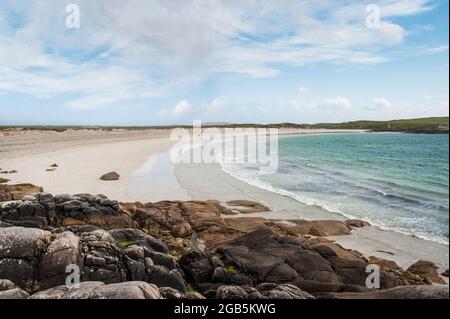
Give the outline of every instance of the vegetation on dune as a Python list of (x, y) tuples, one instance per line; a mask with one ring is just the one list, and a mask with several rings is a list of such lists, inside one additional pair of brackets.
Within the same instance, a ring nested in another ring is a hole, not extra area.
[(410, 132), (418, 131), (416, 132), (425, 131), (448, 132), (449, 122), (449, 117), (434, 117), (432, 118), (409, 119), (386, 121), (357, 121), (337, 124), (327, 123), (313, 125), (314, 128), (323, 128), (346, 129), (366, 129), (376, 131), (405, 131)]
[[(432, 117), (428, 118), (408, 119), (385, 121), (356, 121), (340, 123), (299, 124), (294, 123), (262, 124), (204, 124), (203, 127), (218, 127), (241, 128), (257, 127), (260, 128), (286, 128), (309, 129), (358, 129), (376, 131), (391, 131), (414, 132), (419, 133), (423, 132), (430, 133), (448, 133), (449, 123), (449, 117)], [(192, 126), (184, 125), (172, 125), (170, 126), (0, 126), (0, 130), (14, 129), (23, 130), (44, 130), (62, 132), (69, 130), (97, 130), (110, 131), (116, 129), (138, 130), (153, 129), (158, 129), (165, 130), (177, 128), (192, 128)]]
[(0, 184), (6, 183), (10, 181), (8, 179), (0, 178)]

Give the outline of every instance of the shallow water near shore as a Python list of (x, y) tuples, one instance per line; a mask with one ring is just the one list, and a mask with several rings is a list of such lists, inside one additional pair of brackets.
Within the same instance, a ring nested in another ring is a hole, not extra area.
[(254, 186), (288, 197), (306, 205), (319, 207), (323, 210), (321, 214), (332, 213), (346, 217), (362, 219), (383, 228), (441, 243), (448, 244), (449, 236), (448, 227), (449, 223), (448, 146), (448, 135), (405, 134), (399, 133), (366, 133), (364, 134), (341, 134), (287, 137), (280, 140), (279, 147), (279, 167), (276, 174), (262, 175), (245, 165), (223, 165), (224, 170), (231, 175)]
[(127, 190), (131, 197), (129, 197), (129, 201), (139, 201), (144, 202), (166, 200), (189, 200), (190, 198), (186, 191), (179, 185), (174, 174), (174, 169), (170, 161), (170, 155), (168, 151), (165, 151), (151, 155), (137, 170), (135, 170), (129, 179)]
[[(335, 154), (336, 148), (330, 141), (340, 140), (349, 148), (363, 145), (366, 152), (372, 150), (380, 152), (379, 146), (369, 145), (367, 139), (391, 141), (394, 145), (404, 138), (414, 140), (415, 153), (422, 149), (433, 148), (427, 145), (435, 138), (435, 155), (422, 152), (413, 155), (424, 161), (437, 156), (434, 162), (419, 163), (412, 170), (400, 159), (398, 174), (404, 169), (410, 173), (404, 176), (402, 182), (417, 178), (423, 178), (419, 169), (428, 170), (426, 182), (433, 178), (429, 174), (436, 174), (440, 183), (447, 179), (448, 186), (448, 136), (434, 136), (395, 134), (356, 134), (288, 137), (280, 139), (280, 168), (277, 174), (265, 176), (255, 175), (253, 170), (240, 166), (223, 167), (212, 164), (180, 164), (175, 166), (175, 174), (180, 185), (185, 188), (190, 197), (197, 199), (216, 199), (222, 201), (238, 199), (248, 199), (258, 201), (270, 207), (272, 212), (249, 215), (245, 215), (279, 219), (341, 220), (352, 218), (367, 220), (378, 227), (368, 228), (350, 238), (343, 235), (341, 244), (347, 248), (354, 248), (358, 242), (362, 242), (360, 249), (364, 254), (375, 255), (397, 261), (403, 265), (407, 265), (418, 259), (425, 259), (435, 262), (441, 269), (448, 268), (448, 198), (439, 195), (427, 197), (427, 187), (423, 185), (424, 191), (420, 198), (430, 202), (421, 204), (378, 194), (376, 190), (358, 189), (358, 183), (362, 183), (368, 174), (359, 173), (365, 165), (374, 171), (377, 178), (386, 176), (392, 179), (397, 177), (388, 171), (394, 170), (393, 165), (382, 171), (360, 157), (355, 160), (361, 164), (353, 175), (347, 170), (340, 169), (337, 173), (328, 167), (322, 172), (316, 172), (322, 164), (313, 160), (292, 156), (292, 143), (310, 143), (317, 139), (326, 145), (328, 153), (325, 160), (335, 164), (330, 154)], [(376, 252), (387, 247), (386, 242), (379, 241), (379, 236), (385, 237), (391, 244), (388, 250), (397, 255), (395, 259), (389, 254)], [(407, 196), (419, 196), (418, 191), (398, 187)], [(374, 206), (372, 197), (386, 197), (386, 202), (376, 201)], [(346, 160), (341, 153), (334, 157), (346, 165)], [(443, 185), (436, 193), (448, 193), (448, 188)], [(363, 138), (367, 140), (352, 146), (351, 141)], [(328, 204), (338, 204), (337, 209), (329, 209)], [(389, 155), (379, 157), (384, 161), (390, 160)], [(363, 191), (374, 192), (361, 197)], [(413, 156), (404, 150), (403, 156)], [(392, 185), (389, 191), (398, 191)], [(388, 224), (399, 221), (403, 222), (398, 224)], [(299, 158), (299, 164), (293, 164)], [(437, 198), (437, 202), (430, 204)]]

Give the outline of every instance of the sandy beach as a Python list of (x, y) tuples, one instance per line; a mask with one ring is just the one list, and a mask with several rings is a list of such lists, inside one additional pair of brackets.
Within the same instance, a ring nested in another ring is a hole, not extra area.
[[(259, 202), (271, 208), (271, 212), (246, 215), (246, 217), (262, 217), (281, 220), (300, 219), (317, 220), (322, 219), (343, 220), (343, 217), (335, 214), (323, 215), (315, 206), (308, 206), (286, 197), (247, 184), (227, 174), (217, 165), (171, 164), (169, 155), (169, 151), (174, 142), (169, 140), (169, 130), (144, 130), (140, 131), (116, 130), (109, 131), (93, 130), (69, 131), (61, 133), (49, 131), (4, 131), (0, 133), (0, 167), (2, 171), (18, 171), (13, 174), (2, 174), (1, 177), (9, 179), (11, 184), (22, 183), (30, 183), (44, 187), (44, 191), (56, 194), (77, 194), (82, 193), (101, 194), (123, 202), (154, 202), (164, 200), (205, 200), (214, 199), (223, 203), (230, 200), (245, 199)], [(347, 249), (355, 249), (367, 256), (376, 256), (395, 261), (404, 268), (421, 259), (432, 261), (443, 271), (448, 268), (448, 246), (388, 231), (383, 231), (375, 227), (366, 227), (348, 235), (331, 238)], [(298, 134), (322, 134), (337, 132), (325, 130), (284, 130), (281, 135)], [(99, 176), (112, 171), (118, 172), (121, 176), (119, 181), (109, 182), (101, 181)], [(58, 165), (54, 171), (48, 171), (53, 163)]]
[[(121, 201), (155, 201), (165, 199), (186, 199), (186, 194), (174, 183), (167, 184), (165, 181), (171, 180), (170, 166), (162, 170), (157, 154), (168, 150), (174, 143), (168, 139), (168, 132), (163, 130), (129, 131), (98, 131), (85, 130), (60, 133), (39, 131), (29, 131), (23, 134), (11, 133), (3, 133), (0, 144), (1, 153), (0, 162), (0, 169), (8, 171), (17, 170), (15, 174), (1, 175), (14, 183), (31, 183), (42, 186), (47, 192), (72, 194), (83, 193), (102, 194)], [(121, 176), (120, 180), (112, 182), (107, 182), (100, 180), (101, 175), (113, 171), (118, 172)], [(144, 175), (148, 178), (147, 183), (140, 185), (140, 178)], [(152, 172), (159, 172), (159, 178), (152, 178)], [(51, 172), (53, 163), (59, 166)], [(166, 187), (160, 187), (165, 183)]]

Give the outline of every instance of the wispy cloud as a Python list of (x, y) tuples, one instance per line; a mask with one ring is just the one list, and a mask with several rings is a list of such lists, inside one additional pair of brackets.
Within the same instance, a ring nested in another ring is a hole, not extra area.
[(449, 49), (449, 45), (447, 44), (445, 45), (439, 46), (437, 47), (427, 48), (416, 54), (421, 55), (430, 55), (439, 54), (445, 52), (447, 52)]
[(192, 105), (187, 100), (183, 100), (178, 103), (175, 107), (167, 109), (165, 109), (159, 112), (159, 116), (163, 119), (167, 119), (172, 120), (172, 119), (177, 120), (186, 118), (189, 115), (193, 113), (194, 109)]
[(391, 106), (392, 108), (392, 103), (387, 99), (383, 97), (378, 97), (380, 98), (375, 98), (371, 104), (366, 107), (365, 108), (369, 110), (377, 111), (390, 108)]
[[(171, 95), (203, 82), (217, 74), (229, 73), (253, 77), (273, 77), (279, 75), (284, 67), (296, 67), (319, 62), (362, 65), (381, 63), (390, 58), (381, 48), (402, 44), (407, 34), (405, 27), (384, 19), (379, 29), (367, 29), (365, 25), (365, 7), (357, 1), (349, 0), (339, 5), (326, 1), (280, 1), (275, 4), (271, 1), (203, 0), (180, 1), (100, 0), (96, 1), (78, 0), (81, 10), (81, 29), (71, 30), (65, 27), (65, 6), (69, 1), (50, 0), (25, 4), (17, 2), (3, 3), (0, 17), (0, 92), (15, 92), (29, 94), (41, 98), (68, 95), (66, 105), (73, 108), (96, 108), (123, 101)], [(373, 0), (379, 4), (383, 18), (411, 15), (431, 10), (437, 1), (417, 0)], [(330, 106), (349, 105), (343, 98), (327, 101)], [(449, 48), (445, 47), (428, 49), (428, 54), (438, 53)], [(7, 17), (18, 17), (14, 22)]]
[(351, 102), (345, 97), (335, 97), (337, 98), (332, 98), (326, 99), (321, 102), (317, 105), (319, 108), (336, 110), (337, 109), (348, 109), (352, 108)]

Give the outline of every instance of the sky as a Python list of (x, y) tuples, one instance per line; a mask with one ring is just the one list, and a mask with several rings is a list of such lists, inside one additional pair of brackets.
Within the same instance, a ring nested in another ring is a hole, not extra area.
[(338, 122), (363, 119), (376, 120), (438, 116), (448, 116), (449, 90), (448, 0), (267, 0), (95, 0), (0, 0), (0, 125), (148, 125), (191, 124), (194, 119), (210, 123), (274, 123), (286, 122), (305, 123)]

